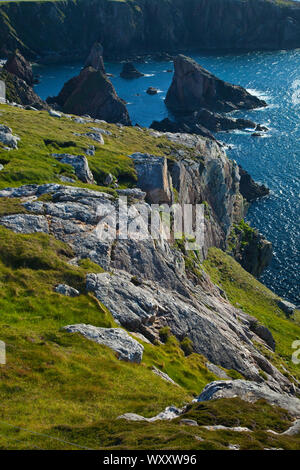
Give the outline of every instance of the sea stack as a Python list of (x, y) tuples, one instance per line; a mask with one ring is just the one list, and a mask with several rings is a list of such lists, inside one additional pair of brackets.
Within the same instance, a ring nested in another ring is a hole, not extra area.
[(85, 67), (81, 71), (79, 75), (66, 82), (58, 96), (54, 97), (48, 98), (48, 103), (55, 103), (63, 112), (78, 115), (88, 115), (96, 119), (101, 119), (111, 123), (120, 123), (124, 125), (131, 125), (130, 117), (123, 99), (119, 98), (112, 84), (106, 75), (103, 60), (103, 49), (100, 43), (95, 43), (85, 63)]
[(105, 70), (103, 58), (103, 48), (101, 44), (97, 42), (93, 44), (93, 45), (89, 55), (85, 63), (84, 68), (89, 67), (91, 67), (100, 72), (105, 73)]
[(241, 109), (250, 109), (267, 106), (266, 102), (252, 95), (242, 87), (237, 85), (233, 85), (218, 78), (202, 67), (192, 59), (183, 55), (178, 55), (174, 60), (175, 71), (172, 83), (168, 91), (165, 101), (167, 107), (174, 112), (189, 114), (204, 108), (214, 111), (225, 112)]
[(131, 79), (138, 78), (143, 76), (145, 75), (137, 70), (132, 62), (131, 62), (124, 63), (123, 68), (123, 69), (120, 74), (121, 77), (125, 79)]

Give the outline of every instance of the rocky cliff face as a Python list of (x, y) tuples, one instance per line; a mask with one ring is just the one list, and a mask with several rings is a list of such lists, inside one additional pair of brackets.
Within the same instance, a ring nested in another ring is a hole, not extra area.
[(129, 115), (125, 104), (117, 95), (113, 86), (105, 74), (101, 71), (90, 66), (83, 69), (79, 75), (73, 78), (66, 83), (57, 98), (51, 98), (50, 102), (54, 102), (58, 104), (64, 112), (79, 115), (90, 115), (91, 117), (115, 123), (121, 123), (125, 125), (131, 125)]
[(225, 82), (218, 78), (202, 67), (192, 59), (183, 55), (179, 55), (174, 60), (174, 68), (175, 68), (173, 80), (166, 97), (165, 102), (168, 108), (175, 112), (187, 114), (203, 109), (203, 108), (215, 111), (221, 111), (226, 112), (241, 109), (249, 109), (266, 106), (265, 102), (250, 94), (242, 87)]
[[(77, 264), (81, 259), (88, 258), (108, 271), (100, 274), (87, 274), (86, 289), (94, 294), (100, 302), (108, 308), (117, 322), (130, 331), (141, 333), (152, 342), (159, 339), (159, 330), (166, 325), (179, 340), (188, 337), (192, 342), (194, 351), (202, 354), (215, 364), (238, 371), (246, 378), (261, 383), (263, 380), (259, 370), (264, 371), (270, 389), (279, 392), (295, 393), (295, 388), (286, 377), (263, 356), (255, 346), (256, 342), (265, 345), (271, 344), (275, 349), (275, 342), (269, 331), (257, 323), (253, 326), (253, 318), (234, 307), (225, 299), (220, 289), (214, 285), (205, 273), (194, 282), (189, 280), (182, 252), (163, 238), (140, 240), (134, 237), (125, 240), (114, 237), (108, 222), (118, 203), (111, 195), (83, 188), (69, 187), (56, 184), (22, 186), (18, 188), (9, 188), (0, 192), (0, 197), (16, 198), (21, 196), (23, 206), (29, 213), (0, 216), (0, 224), (18, 233), (34, 233), (39, 232), (50, 234), (71, 246), (76, 257), (71, 262)], [(139, 210), (130, 204), (128, 211), (130, 222), (139, 225), (141, 208), (149, 209), (143, 200), (144, 194), (138, 194), (140, 202)], [(98, 224), (106, 221), (112, 236), (104, 238)], [(36, 199), (48, 194), (49, 203)], [(129, 190), (119, 190), (119, 195), (127, 195)], [(136, 190), (131, 194), (136, 195)]]
[(217, 49), (238, 50), (275, 49), (300, 47), (300, 5), (296, 2), (280, 2), (265, 0), (188, 0), (142, 0), (118, 2), (107, 0), (81, 0), (77, 2), (37, 2), (27, 3), (19, 2), (3, 3), (0, 8), (0, 50), (2, 55), (14, 51), (17, 47), (28, 56), (51, 61), (85, 59), (94, 41), (100, 41), (109, 57), (128, 57), (136, 54), (191, 49)]

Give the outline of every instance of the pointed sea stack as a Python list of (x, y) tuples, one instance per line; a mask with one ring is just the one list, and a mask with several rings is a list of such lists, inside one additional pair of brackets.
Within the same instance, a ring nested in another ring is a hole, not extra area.
[(125, 125), (131, 125), (131, 123), (125, 103), (118, 96), (112, 84), (105, 74), (98, 70), (96, 70), (92, 67), (86, 67), (81, 71), (79, 75), (69, 80), (56, 98), (51, 98), (51, 103), (55, 102), (59, 105), (63, 112), (78, 115), (89, 115), (96, 119), (101, 119), (113, 123), (121, 123)]
[(189, 114), (204, 108), (214, 111), (228, 112), (233, 110), (244, 109), (250, 109), (267, 106), (266, 102), (252, 95), (241, 86), (233, 85), (218, 78), (202, 67), (192, 59), (182, 55), (178, 55), (174, 60), (175, 71), (172, 83), (168, 91), (165, 102), (168, 108), (174, 112)]
[(93, 44), (93, 45), (89, 55), (85, 63), (84, 68), (89, 67), (93, 67), (94, 69), (103, 73), (105, 73), (104, 61), (103, 60), (103, 48), (101, 44), (97, 42)]

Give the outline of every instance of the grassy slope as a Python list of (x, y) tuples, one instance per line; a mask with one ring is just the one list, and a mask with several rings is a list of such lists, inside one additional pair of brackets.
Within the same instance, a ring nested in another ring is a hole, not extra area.
[[(247, 313), (257, 318), (259, 321), (270, 329), (276, 342), (276, 353), (274, 354), (269, 351), (265, 350), (264, 353), (286, 375), (292, 380), (291, 373), (300, 381), (300, 366), (292, 363), (292, 355), (294, 351), (292, 348), (293, 341), (300, 339), (300, 313), (298, 310), (292, 319), (287, 319), (285, 315), (277, 305), (276, 301), (278, 297), (248, 273), (232, 258), (218, 249), (211, 248), (208, 259), (204, 262), (204, 267), (212, 280), (223, 288), (232, 304), (242, 309)], [(286, 372), (283, 367), (288, 370)]]
[[(70, 335), (60, 330), (62, 326), (72, 323), (90, 323), (97, 326), (115, 326), (110, 314), (93, 296), (84, 294), (84, 280), (87, 272), (94, 272), (101, 269), (87, 260), (78, 268), (67, 264), (73, 253), (67, 246), (46, 235), (18, 235), (0, 227), (0, 339), (7, 343), (7, 364), (0, 367), (0, 448), (77, 448), (71, 445), (11, 427), (4, 423), (13, 424), (92, 448), (209, 448), (225, 449), (229, 443), (238, 443), (244, 448), (282, 447), (297, 448), (297, 439), (269, 436), (261, 430), (268, 427), (280, 431), (286, 429), (290, 419), (285, 413), (261, 403), (251, 407), (239, 401), (227, 400), (225, 404), (207, 403), (204, 408), (190, 410), (189, 414), (201, 424), (231, 424), (234, 415), (241, 424), (247, 421), (256, 433), (239, 436), (230, 432), (213, 432), (182, 426), (178, 423), (128, 423), (114, 419), (126, 411), (152, 416), (170, 404), (181, 405), (188, 402), (209, 382), (216, 378), (205, 367), (205, 359), (195, 354), (185, 357), (177, 341), (171, 337), (165, 345), (155, 346), (145, 344), (143, 363), (139, 365), (120, 362), (112, 351), (76, 335)], [(66, 119), (59, 120), (49, 117), (47, 113), (26, 111), (1, 105), (0, 123), (9, 125), (21, 138), (19, 150), (7, 152), (0, 149), (0, 161), (6, 164), (4, 170), (0, 172), (0, 188), (28, 183), (58, 182), (61, 174), (74, 176), (70, 167), (60, 164), (49, 156), (52, 151), (80, 153), (93, 142), (86, 138), (74, 136), (72, 132), (85, 133), (90, 126), (77, 124)], [(128, 154), (136, 151), (151, 152), (160, 155), (169, 153), (174, 145), (163, 139), (154, 139), (133, 128), (118, 129), (115, 125), (100, 125), (112, 131), (112, 136), (105, 138), (106, 146), (97, 146), (96, 156), (90, 158), (90, 163), (99, 180), (109, 171), (122, 179), (124, 186), (134, 184), (135, 176)], [(249, 284), (237, 285), (234, 295), (241, 296), (245, 287), (250, 294), (252, 287), (262, 291), (256, 311), (253, 298), (250, 311), (268, 324), (274, 311), (270, 306), (270, 293), (233, 262), (230, 277), (247, 277)], [(227, 274), (211, 255), (205, 266), (213, 278), (227, 289)], [(70, 283), (82, 292), (79, 298), (67, 298), (54, 293), (54, 286), (60, 282)], [(279, 339), (287, 332), (297, 338), (298, 325), (280, 318)], [(20, 212), (20, 202), (2, 199), (0, 203), (0, 214)], [(163, 381), (150, 371), (153, 365), (167, 372), (181, 387), (174, 386)], [(229, 263), (230, 258), (219, 255), (220, 263)], [(45, 138), (55, 142), (45, 145)], [(194, 436), (201, 436), (205, 441), (200, 441)]]

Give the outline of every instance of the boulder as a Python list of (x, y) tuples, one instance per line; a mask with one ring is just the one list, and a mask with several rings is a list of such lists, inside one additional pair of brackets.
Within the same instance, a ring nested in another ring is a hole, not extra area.
[(65, 284), (58, 284), (60, 285), (56, 286), (55, 291), (56, 292), (63, 295), (71, 297), (75, 297), (80, 295), (80, 292), (76, 289), (72, 287)]
[(63, 329), (70, 333), (79, 333), (88, 339), (100, 344), (104, 345), (117, 352), (121, 360), (125, 360), (131, 362), (140, 363), (143, 356), (144, 347), (129, 335), (126, 331), (119, 328), (101, 328), (90, 325), (82, 324), (75, 325), (69, 325), (64, 327)]
[(68, 154), (53, 154), (51, 155), (62, 163), (70, 165), (74, 168), (76, 175), (82, 182), (92, 184), (94, 183), (93, 173), (90, 171), (87, 159), (84, 155), (76, 155), (76, 156)]
[(12, 149), (17, 149), (18, 147), (18, 143), (20, 139), (19, 137), (13, 135), (12, 133), (12, 129), (4, 125), (0, 125), (0, 142), (4, 145), (2, 146), (8, 147)]
[(94, 43), (84, 65), (84, 68), (89, 67), (91, 67), (96, 70), (101, 72), (101, 73), (105, 74), (105, 70), (103, 58), (103, 48), (101, 44), (97, 42), (95, 43)]
[(125, 64), (124, 62), (123, 68), (120, 74), (121, 77), (125, 79), (131, 79), (138, 78), (143, 76), (145, 75), (137, 70), (132, 62), (126, 62)]
[(5, 65), (4, 64), (4, 69), (10, 73), (16, 76), (27, 83), (29, 86), (33, 86), (34, 82), (34, 78), (31, 65), (22, 55), (19, 51), (17, 51), (9, 57)]
[(63, 115), (59, 112), (55, 110), (51, 109), (48, 112), (51, 117), (59, 118), (59, 120), (62, 116)]
[(116, 419), (123, 419), (127, 421), (137, 421), (154, 422), (160, 420), (164, 420), (168, 421), (172, 420), (176, 418), (182, 414), (183, 410), (178, 408), (174, 406), (169, 406), (171, 407), (168, 407), (162, 412), (155, 416), (151, 418), (146, 418), (140, 415), (139, 415), (132, 413), (127, 413), (120, 416)]
[(83, 69), (79, 75), (69, 80), (56, 98), (51, 98), (51, 102), (56, 102), (64, 112), (77, 115), (88, 115), (95, 119), (99, 119), (114, 123), (121, 123), (125, 125), (131, 125), (129, 115), (125, 104), (117, 95), (115, 90), (112, 84), (104, 73), (90, 66)]
[(142, 191), (146, 192), (149, 202), (156, 204), (166, 203), (168, 204), (172, 203), (173, 199), (172, 184), (171, 179), (168, 173), (167, 161), (165, 157), (159, 157), (150, 155), (148, 154), (136, 153), (129, 156), (133, 161), (138, 178), (137, 185)]
[(178, 55), (174, 60), (175, 71), (172, 83), (168, 91), (165, 102), (168, 108), (174, 112), (176, 112), (188, 114), (205, 108), (210, 110), (226, 112), (239, 109), (251, 109), (266, 106), (266, 102), (252, 95), (243, 88), (239, 86), (228, 83), (218, 78), (202, 67), (192, 59), (182, 55)]
[(297, 306), (293, 304), (292, 303), (282, 299), (279, 299), (277, 302), (278, 305), (281, 310), (282, 310), (289, 316), (293, 315), (295, 310), (297, 309)]
[(158, 369), (154, 366), (152, 368), (153, 373), (158, 376), (162, 378), (164, 380), (172, 384), (173, 385), (180, 386), (175, 382), (165, 373)]
[(242, 380), (233, 380), (229, 381), (218, 381), (212, 382), (206, 386), (202, 392), (193, 402), (203, 402), (217, 399), (238, 397), (247, 402), (253, 403), (261, 399), (263, 399), (270, 403), (286, 410), (293, 416), (298, 417), (300, 416), (300, 399), (287, 395), (287, 394), (275, 392), (264, 383), (258, 383)]
[(146, 93), (150, 95), (154, 95), (158, 94), (158, 89), (153, 87), (149, 87), (146, 92)]
[(249, 202), (251, 202), (257, 199), (265, 196), (269, 194), (270, 190), (264, 185), (260, 185), (253, 180), (250, 174), (239, 165), (240, 183), (240, 192), (245, 199)]

